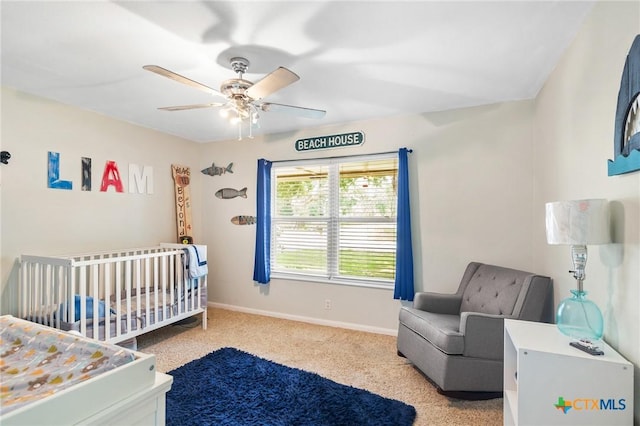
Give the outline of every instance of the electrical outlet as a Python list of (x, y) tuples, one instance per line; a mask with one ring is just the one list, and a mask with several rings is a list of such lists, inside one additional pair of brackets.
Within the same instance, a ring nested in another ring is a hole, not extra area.
[(332, 305), (331, 301), (330, 299), (326, 299), (325, 302), (325, 310), (330, 310)]

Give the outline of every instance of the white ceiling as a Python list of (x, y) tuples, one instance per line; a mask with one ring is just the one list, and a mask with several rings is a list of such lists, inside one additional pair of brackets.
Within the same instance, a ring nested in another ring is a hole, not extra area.
[(300, 75), (301, 80), (269, 96), (266, 101), (327, 110), (326, 116), (319, 121), (272, 112), (261, 112), (259, 135), (393, 115), (429, 112), (535, 97), (593, 5), (593, 1), (391, 1), (278, 2), (270, 1), (137, 1), (119, 2), (97, 1), (0, 1), (2, 85), (199, 142), (234, 139), (238, 130), (225, 122), (214, 108), (172, 112), (160, 111), (157, 107), (213, 102), (221, 99), (141, 69), (144, 64), (155, 64), (217, 89), (222, 81), (235, 76), (227, 62), (233, 55), (249, 58), (251, 65), (244, 78), (255, 82), (281, 65)]

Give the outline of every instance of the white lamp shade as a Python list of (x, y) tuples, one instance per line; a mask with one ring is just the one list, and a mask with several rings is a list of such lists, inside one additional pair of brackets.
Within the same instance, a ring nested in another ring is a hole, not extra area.
[(583, 245), (598, 244), (605, 244), (610, 242), (610, 227), (608, 201), (603, 199), (591, 199), (587, 200), (561, 201), (546, 203), (546, 228), (547, 240), (549, 244)]

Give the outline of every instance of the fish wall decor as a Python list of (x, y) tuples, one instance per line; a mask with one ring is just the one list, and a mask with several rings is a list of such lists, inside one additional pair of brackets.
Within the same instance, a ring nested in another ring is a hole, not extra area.
[(215, 162), (209, 167), (202, 170), (201, 171), (203, 174), (211, 176), (220, 176), (226, 173), (233, 173), (232, 167), (234, 162), (230, 162), (226, 168), (224, 167), (215, 166)]
[(235, 216), (231, 218), (231, 223), (232, 223), (236, 225), (252, 225), (256, 223), (256, 216), (240, 215), (239, 216)]
[(247, 187), (238, 190), (231, 188), (225, 188), (218, 190), (215, 194), (216, 197), (223, 199), (230, 199), (238, 197), (247, 198)]
[(626, 59), (623, 70), (619, 91), (614, 126), (614, 160), (608, 160), (608, 176), (611, 176), (640, 171), (640, 42), (640, 35), (636, 35)]

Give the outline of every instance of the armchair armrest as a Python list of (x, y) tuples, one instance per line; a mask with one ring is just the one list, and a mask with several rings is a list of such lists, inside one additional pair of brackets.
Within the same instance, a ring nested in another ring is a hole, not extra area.
[(473, 312), (464, 312), (461, 314), (460, 327), (460, 331), (464, 338), (464, 348), (463, 355), (471, 357), (501, 360), (503, 359), (504, 344), (504, 319), (513, 316), (489, 314)]
[(428, 292), (417, 292), (414, 297), (413, 308), (421, 310), (435, 313), (456, 315), (459, 314), (462, 299), (461, 295), (455, 294), (448, 294)]

